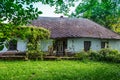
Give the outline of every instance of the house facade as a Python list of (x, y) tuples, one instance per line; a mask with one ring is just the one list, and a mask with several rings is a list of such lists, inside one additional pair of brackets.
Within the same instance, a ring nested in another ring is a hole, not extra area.
[[(87, 19), (81, 18), (80, 19), (74, 18), (56, 17), (40, 17), (36, 20), (32, 21), (32, 25), (40, 27), (43, 27), (49, 30), (50, 30), (51, 34), (50, 40), (41, 40), (41, 49), (44, 51), (49, 51), (49, 48), (52, 46), (51, 50), (55, 51), (56, 54), (61, 55), (65, 55), (65, 52), (75, 53), (83, 50), (87, 51), (91, 49), (92, 50), (100, 50), (102, 48), (109, 48), (116, 49), (120, 51), (120, 35), (94, 22)], [(19, 51), (26, 51), (26, 48), (27, 42), (19, 39), (16, 44), (16, 49)], [(9, 49), (5, 48), (1, 51), (4, 52), (8, 50)]]
[[(88, 38), (70, 38), (66, 39), (57, 39), (56, 42), (53, 41), (55, 40), (46, 41), (42, 41), (41, 46), (42, 44), (41, 48), (43, 51), (47, 51), (49, 50), (49, 46), (53, 46), (55, 51), (56, 51), (56, 54), (59, 55), (65, 55), (65, 51), (67, 50), (67, 52), (72, 53), (76, 53), (84, 50), (85, 51), (92, 50), (96, 51), (101, 49), (104, 48), (109, 48), (114, 49), (120, 51), (120, 40), (112, 40), (102, 39)], [(53, 44), (55, 43), (55, 45)]]

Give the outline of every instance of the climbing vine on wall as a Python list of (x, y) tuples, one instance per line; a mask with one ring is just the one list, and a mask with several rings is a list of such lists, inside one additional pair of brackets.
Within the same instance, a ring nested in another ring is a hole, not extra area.
[(36, 54), (40, 53), (41, 55), (40, 44), (40, 40), (43, 39), (48, 39), (50, 35), (50, 34), (49, 30), (46, 29), (41, 27), (31, 26), (17, 26), (17, 27), (11, 24), (0, 24), (0, 39), (1, 43), (0, 44), (0, 48), (3, 48), (3, 44), (7, 41), (7, 42), (11, 39), (18, 39), (27, 40), (28, 41), (27, 48), (27, 52), (30, 53), (34, 53), (32, 54), (36, 53)]

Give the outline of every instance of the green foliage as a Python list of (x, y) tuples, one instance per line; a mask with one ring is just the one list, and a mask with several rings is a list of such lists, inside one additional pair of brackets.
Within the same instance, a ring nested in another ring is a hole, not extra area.
[(3, 50), (4, 46), (4, 42), (5, 40), (4, 39), (0, 39), (0, 51)]
[(27, 53), (27, 58), (29, 59), (33, 59), (38, 60), (39, 59), (43, 60), (43, 58), (44, 52), (43, 52), (39, 50), (35, 50), (31, 49), (33, 50), (28, 50)]
[(4, 46), (5, 45), (0, 45), (0, 51), (3, 50)]
[(79, 1), (77, 0), (66, 0), (68, 1), (62, 0), (58, 0), (53, 4), (56, 4), (55, 7), (56, 5), (55, 10), (56, 8), (55, 13), (62, 13), (67, 16), (69, 15), (70, 7), (74, 7), (75, 6), (75, 2)]
[(119, 26), (120, 27), (118, 24), (119, 24), (120, 14), (120, 5), (119, 7), (120, 1), (118, 0), (82, 0), (82, 1), (77, 7), (74, 13), (71, 14), (72, 17), (82, 17), (90, 19), (104, 26), (113, 30), (114, 26), (116, 28)]
[(116, 50), (110, 49), (101, 49), (99, 52), (100, 61), (101, 60), (109, 61), (112, 62), (120, 62), (120, 55), (119, 57), (120, 53)]
[(27, 45), (27, 58), (30, 59), (34, 59), (38, 60), (39, 59), (43, 60), (43, 56), (45, 53), (41, 51), (40, 47), (40, 43), (38, 41), (37, 45), (36, 43), (30, 43), (30, 41)]
[[(28, 39), (27, 50), (28, 58), (31, 59), (33, 58), (36, 59), (40, 58), (42, 61), (43, 58), (43, 54), (45, 54), (41, 51), (40, 46), (40, 40), (43, 39), (48, 39), (50, 34), (49, 31), (43, 28), (32, 27), (26, 28), (23, 27), (26, 31), (26, 36), (24, 36)], [(22, 28), (20, 29), (23, 30)]]
[(95, 51), (90, 52), (90, 55), (89, 55), (92, 60), (102, 61), (115, 62), (120, 62), (120, 53), (116, 50), (105, 48), (107, 49), (101, 49), (100, 51), (94, 52)]
[(67, 61), (69, 60), (63, 61), (64, 60), (60, 61), (0, 61), (0, 79), (3, 80), (119, 80), (120, 78), (120, 64), (113, 63), (95, 62), (91, 61), (87, 61), (87, 63), (79, 61)]
[(113, 62), (120, 62), (120, 52), (116, 50), (108, 48), (104, 48), (106, 49), (102, 49), (98, 51), (93, 51), (91, 50), (87, 52), (83, 51), (77, 53), (76, 52), (74, 57), (76, 57), (76, 58), (84, 60), (87, 59), (98, 61), (102, 61)]
[(38, 42), (39, 39), (48, 38), (49, 38), (50, 33), (49, 32), (49, 31), (41, 27), (31, 26), (21, 26), (17, 27), (11, 24), (0, 24), (0, 34), (2, 34), (2, 36), (0, 36), (0, 39), (9, 40), (14, 38), (29, 39), (30, 42), (37, 40)]
[[(31, 26), (26, 27), (28, 26), (24, 26), (16, 28), (15, 32), (14, 30), (15, 34), (14, 36), (17, 36), (15, 37), (23, 39), (27, 39), (30, 41), (28, 42), (34, 43), (35, 41), (39, 41), (40, 39), (49, 38), (50, 33), (49, 32), (48, 30), (41, 27)], [(23, 33), (24, 33), (24, 34), (23, 35)]]
[[(9, 40), (12, 39), (13, 37), (16, 38), (15, 33), (14, 31), (16, 30), (15, 26), (13, 26), (12, 24), (0, 24), (0, 34), (3, 34), (0, 36), (0, 42), (4, 42), (5, 40)], [(15, 36), (15, 37), (14, 36)]]
[(84, 51), (81, 51), (77, 53), (76, 52), (74, 56), (77, 58), (78, 58), (83, 60), (88, 58), (88, 53)]
[(91, 49), (88, 53), (91, 60), (99, 60), (100, 56), (99, 58), (99, 53), (97, 51), (93, 51)]
[(7, 19), (10, 23), (11, 22), (15, 25), (25, 24), (30, 20), (36, 19), (39, 15), (40, 14), (43, 12), (39, 11), (38, 10), (38, 9), (34, 7), (33, 8), (32, 2), (34, 2), (37, 0), (1, 0), (0, 3), (0, 23), (2, 21), (6, 21)]
[(0, 39), (4, 40), (2, 39), (6, 40), (7, 38), (8, 40), (14, 36), (10, 36), (12, 35), (12, 32), (14, 28), (14, 26), (10, 24), (0, 24), (0, 35), (1, 33)]

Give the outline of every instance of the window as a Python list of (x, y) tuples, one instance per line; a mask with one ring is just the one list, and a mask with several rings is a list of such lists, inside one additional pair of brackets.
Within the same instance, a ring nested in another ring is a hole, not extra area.
[(9, 45), (9, 50), (17, 50), (17, 40), (13, 39), (14, 40), (10, 40)]
[(108, 48), (109, 46), (109, 42), (107, 41), (102, 41), (101, 44), (101, 48)]
[(91, 46), (91, 41), (84, 41), (84, 49), (85, 51), (89, 51)]

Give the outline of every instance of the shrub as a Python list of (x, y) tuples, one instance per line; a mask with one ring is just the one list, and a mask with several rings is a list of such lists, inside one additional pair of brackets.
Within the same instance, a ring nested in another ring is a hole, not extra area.
[(41, 45), (37, 44), (28, 43), (27, 46), (28, 50), (27, 51), (27, 58), (30, 59), (34, 59), (38, 60), (40, 58), (42, 60), (43, 60), (43, 56), (45, 53), (41, 51), (40, 47), (39, 46)]
[(43, 60), (43, 58), (44, 52), (37, 50), (29, 50), (28, 52), (27, 50), (27, 55), (28, 59), (34, 59), (38, 60), (39, 59)]
[(98, 59), (102, 61), (115, 62), (119, 62), (120, 60), (120, 55), (119, 57), (120, 53), (116, 50), (111, 49), (105, 48), (107, 49), (102, 49), (99, 51), (99, 55), (100, 59)]
[(112, 62), (120, 62), (120, 55), (119, 51), (113, 49), (105, 48), (107, 49), (102, 49), (99, 51), (94, 51), (90, 50), (88, 53), (91, 60), (103, 61)]
[(99, 60), (100, 57), (98, 52), (96, 51), (92, 51), (91, 49), (88, 53), (91, 60)]
[(84, 51), (79, 51), (81, 52), (75, 53), (75, 57), (79, 59), (87, 59), (88, 57), (88, 53)]
[(83, 51), (76, 53), (75, 56), (76, 57), (79, 59), (88, 59), (100, 61), (114, 62), (120, 62), (120, 55), (119, 51), (113, 49), (105, 48), (106, 49), (102, 49), (99, 51), (93, 51), (91, 50), (87, 52)]

